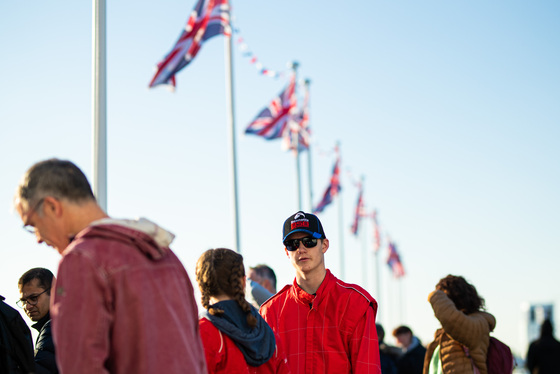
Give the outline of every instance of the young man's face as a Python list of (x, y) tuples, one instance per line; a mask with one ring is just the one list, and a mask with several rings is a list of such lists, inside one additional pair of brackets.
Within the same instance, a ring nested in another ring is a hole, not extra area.
[(396, 339), (399, 344), (405, 348), (408, 348), (412, 342), (412, 334), (410, 333), (404, 333), (396, 335)]
[(39, 280), (35, 278), (23, 286), (20, 292), (20, 299), (28, 301), (23, 308), (25, 312), (32, 321), (38, 321), (42, 318), (49, 312), (50, 298), (49, 291), (45, 292), (44, 288), (40, 287)]
[[(301, 274), (307, 274), (317, 270), (321, 271), (325, 271), (324, 254), (327, 250), (329, 246), (329, 242), (328, 239), (318, 239), (317, 244), (313, 247), (309, 248), (305, 247), (301, 241), (297, 250), (291, 251), (285, 249), (286, 253), (297, 272)], [(288, 240), (295, 239), (300, 239), (306, 237), (311, 237), (310, 233), (298, 232), (291, 235), (287, 238)]]

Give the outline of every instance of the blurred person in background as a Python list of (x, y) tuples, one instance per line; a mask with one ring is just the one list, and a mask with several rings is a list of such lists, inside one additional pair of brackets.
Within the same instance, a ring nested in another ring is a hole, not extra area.
[(402, 325), (394, 329), (393, 334), (402, 350), (402, 355), (396, 360), (397, 374), (421, 374), (423, 367), (426, 349), (408, 326)]
[(553, 326), (550, 320), (546, 319), (541, 326), (541, 333), (539, 338), (530, 344), (527, 355), (526, 366), (531, 374), (555, 374), (560, 373), (560, 342), (553, 337)]
[(276, 293), (276, 276), (272, 268), (264, 264), (260, 264), (249, 268), (247, 276), (247, 294), (249, 297), (249, 301), (257, 308), (261, 306), (263, 302)]
[(20, 278), (18, 282), (18, 286), (20, 294), (20, 299), (17, 303), (25, 312), (30, 319), (36, 323), (31, 326), (39, 332), (35, 344), (35, 351), (34, 356), (37, 374), (54, 374), (58, 373), (55, 356), (55, 347), (53, 341), (51, 329), (50, 304), (51, 297), (50, 297), (54, 276), (52, 272), (45, 268), (32, 268), (24, 273)]
[(479, 296), (475, 287), (460, 276), (449, 275), (439, 280), (434, 291), (429, 294), (428, 299), (432, 306), (435, 316), (440, 322), (442, 327), (436, 331), (434, 341), (428, 345), (424, 363), (423, 374), (440, 373), (460, 374), (472, 373), (476, 369), (481, 374), (488, 374), (487, 365), (487, 354), (490, 338), (490, 332), (494, 329), (496, 322), (494, 316), (484, 311), (485, 302), (483, 298)]

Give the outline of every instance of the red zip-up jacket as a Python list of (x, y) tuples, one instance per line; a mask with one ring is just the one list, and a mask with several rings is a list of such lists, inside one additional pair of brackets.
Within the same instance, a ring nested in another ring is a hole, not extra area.
[(293, 285), (288, 285), (261, 306), (260, 312), (265, 320), (280, 337), (285, 348), (289, 365), (293, 373), (309, 374), (326, 373), (381, 373), (378, 342), (375, 324), (377, 302), (361, 287), (340, 281), (327, 268), (327, 274), (315, 295), (309, 294), (299, 287), (294, 279)]
[(203, 343), (208, 370), (208, 374), (263, 374), (267, 373), (290, 374), (290, 370), (287, 364), (285, 354), (280, 345), (277, 338), (275, 353), (267, 362), (257, 367), (248, 365), (240, 349), (235, 345), (234, 341), (212, 324), (212, 322), (205, 318), (199, 319), (200, 332)]
[(52, 327), (58, 367), (61, 374), (101, 374), (105, 373), (128, 374), (151, 374), (155, 373), (178, 374), (188, 373), (205, 374), (206, 369), (203, 349), (198, 327), (198, 312), (192, 286), (187, 273), (180, 261), (168, 247), (174, 236), (147, 220), (132, 221), (104, 219), (95, 222), (80, 232), (65, 250), (59, 268), (51, 305)]

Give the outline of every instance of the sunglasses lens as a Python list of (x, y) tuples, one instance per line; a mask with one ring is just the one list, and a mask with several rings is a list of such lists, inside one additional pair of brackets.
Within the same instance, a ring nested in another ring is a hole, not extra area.
[(315, 238), (309, 237), (305, 237), (307, 238), (303, 238), (302, 241), (303, 245), (307, 248), (311, 248), (316, 246), (317, 244), (317, 239)]
[(298, 249), (299, 247), (300, 241), (307, 248), (312, 248), (316, 246), (317, 244), (317, 240), (316, 238), (308, 237), (304, 237), (306, 238), (298, 239), (287, 240), (283, 243), (288, 251), (294, 251)]

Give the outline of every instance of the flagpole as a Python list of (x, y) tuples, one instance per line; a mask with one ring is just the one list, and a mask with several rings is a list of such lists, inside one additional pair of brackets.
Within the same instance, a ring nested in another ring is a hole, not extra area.
[[(361, 235), (362, 239), (362, 283), (363, 287), (367, 289), (368, 280), (367, 271), (368, 266), (367, 255), (367, 240), (366, 231), (364, 225), (362, 225)], [(361, 196), (363, 200), (364, 181), (365, 177), (362, 175), (360, 179)], [(358, 220), (361, 220), (361, 216), (362, 212), (360, 211), (361, 207), (358, 205)], [(358, 224), (358, 230), (360, 227)]]
[[(299, 133), (297, 133), (295, 137), (295, 143), (294, 152), (296, 163), (296, 178), (297, 198), (297, 202), (298, 210), (302, 210), (302, 205), (301, 182), (300, 160), (299, 143)], [(297, 95), (297, 68), (299, 67), (299, 63), (297, 61), (293, 61), (291, 66), (294, 74), (294, 80), (295, 84), (294, 87), (294, 95)], [(290, 127), (288, 131), (293, 131)], [(291, 126), (291, 123), (288, 124)]]
[[(226, 86), (226, 103), (228, 110), (228, 129), (231, 157), (231, 177), (233, 201), (234, 222), (235, 250), (241, 254), (241, 250), (239, 234), (239, 217), (237, 171), (236, 142), (235, 121), (234, 85), (233, 76), (232, 38), (231, 34), (225, 36), (225, 48)], [(231, 0), (229, 6), (231, 11)], [(230, 14), (230, 21), (231, 19), (231, 13)]]
[[(345, 275), (345, 262), (344, 239), (343, 216), (343, 212), (342, 195), (340, 190), (338, 193), (338, 201), (339, 237), (340, 262), (340, 275), (342, 280), (344, 281), (346, 280)], [(336, 148), (338, 154), (340, 151), (340, 142), (337, 142)], [(341, 166), (339, 163), (339, 169)], [(342, 176), (339, 174), (339, 178)], [(341, 184), (339, 180), (339, 185)], [(337, 156), (340, 157), (340, 155)]]
[[(312, 170), (311, 147), (311, 142), (312, 141), (308, 140), (307, 152), (308, 170), (308, 183), (309, 201), (310, 211), (312, 211), (313, 207), (313, 199), (312, 176)], [(310, 79), (306, 79), (305, 84), (306, 96), (309, 97), (309, 95)], [(309, 104), (308, 102), (308, 107), (306, 108), (309, 112)], [(308, 129), (309, 127), (309, 122), (308, 124)]]
[(93, 172), (93, 192), (100, 207), (107, 212), (107, 168), (106, 119), (106, 0), (93, 0), (92, 40), (93, 54), (92, 69), (92, 134), (93, 142), (92, 146), (93, 154), (92, 160)]

